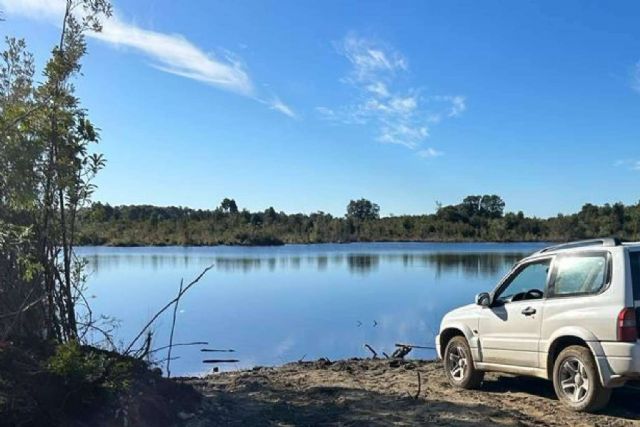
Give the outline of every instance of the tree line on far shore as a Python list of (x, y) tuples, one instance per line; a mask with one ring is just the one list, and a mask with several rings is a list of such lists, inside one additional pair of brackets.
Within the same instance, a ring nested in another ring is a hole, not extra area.
[(307, 214), (287, 214), (270, 207), (264, 211), (252, 212), (239, 208), (235, 200), (226, 197), (215, 210), (206, 210), (177, 207), (160, 207), (148, 205), (111, 206), (107, 204), (95, 203), (80, 212), (79, 244), (126, 246), (149, 245), (276, 245), (288, 243), (331, 243), (390, 241), (495, 241), (499, 242), (520, 241), (563, 241), (615, 235), (630, 240), (640, 240), (640, 203), (626, 206), (621, 203), (601, 205), (585, 204), (578, 213), (547, 218), (527, 217), (521, 212), (505, 212), (505, 202), (498, 195), (472, 195), (453, 205), (439, 205), (433, 214), (380, 217), (380, 207), (367, 199), (353, 200), (347, 206), (345, 216), (341, 217), (322, 212)]

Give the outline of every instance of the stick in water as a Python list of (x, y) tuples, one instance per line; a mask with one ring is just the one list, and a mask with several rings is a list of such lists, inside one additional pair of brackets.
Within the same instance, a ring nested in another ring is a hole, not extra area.
[(157, 318), (181, 298), (181, 296), (185, 293), (194, 285), (199, 282), (204, 275), (210, 270), (212, 269), (214, 265), (210, 265), (210, 266), (204, 269), (194, 280), (184, 287), (181, 293), (175, 298), (170, 301), (152, 317), (150, 321), (144, 326), (138, 334), (131, 342), (122, 354), (128, 355), (135, 344), (150, 326), (155, 322)]
[(176, 319), (177, 311), (184, 284), (183, 279), (181, 279), (179, 289), (178, 295), (176, 301), (174, 305), (172, 320), (172, 324), (171, 328), (169, 344), (167, 359), (167, 367), (166, 365), (167, 373), (167, 377), (170, 378), (171, 376), (171, 372), (170, 368), (172, 357), (171, 357), (173, 346), (173, 340), (175, 328)]
[(364, 344), (364, 347), (370, 351), (373, 355), (373, 359), (377, 359), (377, 352), (368, 344)]

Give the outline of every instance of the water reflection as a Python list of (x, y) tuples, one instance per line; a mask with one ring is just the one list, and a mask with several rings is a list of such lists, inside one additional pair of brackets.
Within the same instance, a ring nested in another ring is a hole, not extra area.
[[(501, 253), (417, 253), (387, 254), (365, 253), (341, 254), (330, 257), (325, 254), (304, 257), (305, 268), (313, 268), (320, 273), (329, 269), (346, 267), (351, 274), (367, 274), (375, 271), (381, 263), (397, 264), (407, 268), (423, 267), (434, 270), (439, 278), (442, 274), (459, 273), (469, 277), (482, 277), (493, 276), (509, 267), (529, 253), (526, 252)], [(213, 264), (217, 270), (225, 272), (238, 272), (249, 273), (261, 270), (273, 271), (280, 270), (299, 270), (303, 263), (303, 258), (299, 256), (284, 255), (277, 257), (198, 256), (162, 254), (139, 254), (127, 255), (103, 254), (84, 254), (91, 268), (95, 273), (134, 266), (155, 271), (183, 268), (200, 267)]]
[[(155, 312), (174, 296), (181, 279), (189, 280), (213, 263), (215, 268), (181, 301), (176, 336), (178, 342), (208, 341), (212, 347), (236, 348), (240, 364), (221, 368), (246, 368), (256, 365), (274, 365), (298, 359), (306, 353), (308, 359), (327, 357), (331, 359), (368, 355), (362, 344), (367, 343), (379, 351), (392, 352), (394, 342), (407, 342), (431, 346), (442, 315), (455, 306), (471, 303), (476, 293), (489, 290), (517, 260), (542, 246), (534, 244), (439, 244), (386, 243), (380, 244), (326, 245), (302, 245), (267, 248), (219, 247), (188, 248), (176, 247), (126, 248), (91, 247), (78, 248), (78, 253), (89, 261), (89, 293), (97, 296), (92, 302), (93, 313), (117, 317), (122, 322), (116, 340), (128, 342)], [(197, 347), (180, 349), (173, 371), (179, 374), (203, 373), (202, 356)], [(159, 346), (167, 343), (171, 319), (162, 317), (155, 327), (154, 341)], [(432, 352), (416, 352), (415, 357), (434, 357)]]
[(350, 272), (364, 274), (369, 272), (377, 267), (380, 261), (380, 255), (362, 254), (353, 254), (347, 256), (347, 261)]

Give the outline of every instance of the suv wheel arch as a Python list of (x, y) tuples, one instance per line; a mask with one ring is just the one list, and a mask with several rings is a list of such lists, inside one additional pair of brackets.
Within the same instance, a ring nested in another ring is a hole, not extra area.
[[(605, 355), (602, 346), (596, 336), (591, 332), (581, 327), (571, 326), (567, 326), (559, 329), (551, 336), (548, 342), (551, 343), (547, 348), (547, 362), (546, 371), (550, 380), (553, 375), (549, 374), (553, 369), (554, 360), (567, 345), (558, 347), (558, 344), (570, 342), (575, 343), (572, 345), (580, 345), (585, 347), (591, 352), (592, 356), (596, 362), (601, 383), (606, 386), (616, 386), (612, 384), (612, 373), (607, 362), (600, 357)], [(543, 343), (541, 351), (545, 352)]]
[(453, 337), (458, 336), (463, 336), (466, 340), (466, 337), (462, 330), (454, 327), (450, 327), (443, 330), (440, 334), (440, 346), (443, 352), (446, 347), (448, 343)]
[(553, 378), (553, 369), (555, 361), (561, 351), (570, 346), (581, 346), (587, 348), (591, 352), (593, 357), (595, 358), (595, 356), (591, 350), (588, 345), (583, 339), (576, 336), (562, 336), (555, 339), (551, 344), (547, 353), (547, 359), (546, 368), (548, 380)]

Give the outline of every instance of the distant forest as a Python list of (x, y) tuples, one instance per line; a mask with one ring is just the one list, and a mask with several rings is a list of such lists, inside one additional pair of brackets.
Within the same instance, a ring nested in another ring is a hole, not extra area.
[(79, 212), (79, 244), (125, 246), (150, 245), (275, 245), (290, 243), (330, 243), (389, 241), (436, 241), (440, 242), (473, 241), (563, 241), (613, 235), (630, 240), (640, 240), (640, 203), (628, 206), (618, 203), (599, 206), (586, 203), (578, 213), (547, 218), (526, 217), (522, 212), (505, 212), (505, 204), (501, 197), (494, 195), (476, 195), (465, 197), (460, 204), (439, 206), (434, 214), (380, 217), (378, 205), (366, 199), (353, 200), (347, 205), (345, 217), (338, 217), (322, 212), (307, 214), (289, 214), (278, 212), (272, 207), (260, 212), (251, 212), (245, 209), (240, 210), (233, 199), (225, 198), (217, 209), (203, 210), (180, 207), (160, 207), (145, 205), (111, 206), (107, 204), (95, 203)]

